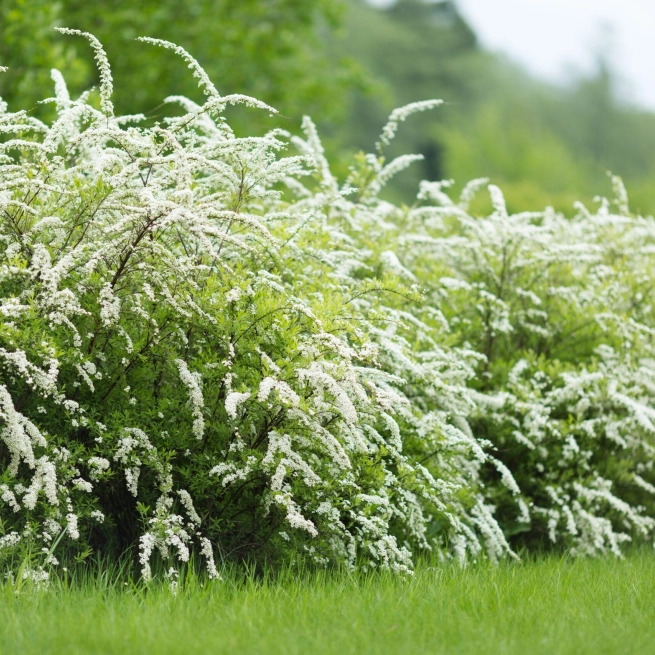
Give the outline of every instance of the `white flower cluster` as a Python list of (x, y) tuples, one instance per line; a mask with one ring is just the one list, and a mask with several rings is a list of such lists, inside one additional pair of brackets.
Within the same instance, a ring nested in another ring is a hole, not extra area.
[[(417, 158), (408, 155), (387, 163), (380, 152), (408, 115), (438, 106), (436, 101), (417, 103), (393, 112), (377, 153), (360, 159), (342, 187), (332, 175), (313, 123), (304, 119), (305, 140), (276, 129), (262, 137), (236, 137), (221, 112), (235, 102), (270, 111), (264, 104), (244, 96), (221, 96), (193, 57), (170, 43), (145, 39), (183, 56), (208, 96), (202, 107), (182, 97), (167, 98), (184, 112), (146, 128), (141, 117), (114, 117), (110, 66), (99, 42), (85, 34), (92, 44), (101, 71), (100, 112), (86, 96), (71, 101), (61, 74), (54, 72), (56, 120), (50, 125), (0, 107), (0, 181), (0, 515), (7, 532), (0, 537), (0, 560), (17, 551), (47, 554), (47, 565), (108, 541), (127, 548), (138, 543), (143, 578), (154, 576), (153, 559), (186, 561), (200, 554), (211, 578), (220, 578), (215, 559), (282, 556), (290, 552), (319, 564), (336, 561), (410, 571), (415, 550), (431, 549), (462, 561), (483, 554), (493, 560), (512, 554), (513, 546), (555, 541), (578, 553), (619, 552), (622, 543), (634, 537), (651, 539), (655, 528), (655, 339), (652, 288), (655, 271), (655, 221), (629, 214), (626, 195), (617, 182), (617, 206), (604, 202), (595, 213), (581, 207), (573, 219), (546, 212), (511, 215), (498, 187), (489, 187), (494, 211), (488, 218), (469, 215), (470, 200), (486, 181), (469, 183), (457, 204), (448, 197), (448, 182), (423, 183), (414, 206), (398, 208), (377, 195), (392, 176)], [(280, 155), (291, 144), (300, 154)], [(43, 572), (43, 557), (30, 570)]]

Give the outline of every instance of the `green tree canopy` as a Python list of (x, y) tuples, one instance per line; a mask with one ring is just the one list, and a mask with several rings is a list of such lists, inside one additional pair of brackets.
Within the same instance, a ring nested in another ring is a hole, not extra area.
[(275, 106), (286, 116), (297, 118), (304, 112), (324, 118), (339, 110), (344, 87), (356, 81), (355, 67), (328, 51), (325, 36), (336, 27), (343, 8), (341, 0), (199, 0), (192, 2), (179, 2), (175, 0), (144, 0), (138, 3), (110, 0), (97, 3), (78, 0), (64, 0), (55, 3), (45, 0), (6, 0), (0, 9), (3, 38), (0, 42), (0, 63), (10, 68), (9, 74), (0, 80), (0, 94), (14, 109), (23, 108), (34, 110), (37, 100), (51, 93), (50, 70), (53, 66), (61, 69), (73, 93), (82, 91), (96, 82), (97, 75), (84, 43), (57, 34), (52, 28), (60, 25), (91, 32), (103, 43), (111, 62), (118, 100), (117, 112), (152, 112), (166, 95), (181, 94), (197, 99), (201, 97), (183, 62), (169, 53), (137, 42), (135, 37), (148, 36), (172, 41), (185, 47), (203, 65), (221, 93), (241, 93), (255, 96)]

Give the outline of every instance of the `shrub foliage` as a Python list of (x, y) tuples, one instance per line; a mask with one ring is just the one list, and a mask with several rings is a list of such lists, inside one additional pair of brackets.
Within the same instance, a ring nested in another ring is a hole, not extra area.
[(186, 113), (143, 128), (144, 116), (114, 116), (111, 71), (102, 47), (91, 35), (70, 31), (91, 41), (101, 74), (99, 107), (83, 97), (71, 101), (61, 74), (53, 70), (57, 119), (50, 125), (0, 106), (0, 518), (0, 553), (9, 568), (27, 560), (33, 575), (43, 577), (50, 566), (101, 551), (117, 556), (136, 546), (143, 576), (149, 579), (153, 560), (187, 561), (193, 552), (204, 559), (211, 577), (224, 559), (307, 561), (411, 570), (413, 556), (423, 548), (454, 558), (513, 555), (516, 548), (559, 544), (580, 553), (620, 552), (621, 543), (635, 537), (651, 538), (655, 526), (653, 448), (655, 430), (652, 281), (655, 246), (655, 221), (631, 215), (619, 180), (614, 205), (603, 200), (594, 213), (580, 205), (571, 220), (551, 211), (508, 216), (500, 189), (489, 186), (495, 212), (486, 217), (470, 216), (467, 203), (486, 180), (471, 182), (457, 203), (447, 195), (448, 183), (424, 182), (412, 207), (396, 207), (379, 197), (389, 179), (417, 159), (410, 155), (386, 162), (384, 152), (402, 120), (439, 103), (415, 103), (393, 113), (373, 154), (358, 156), (344, 185), (333, 178), (312, 122), (305, 118), (303, 139), (276, 129), (263, 137), (236, 137), (222, 114), (227, 105), (241, 103), (272, 114), (275, 110), (247, 96), (221, 96), (192, 56), (168, 42), (143, 39), (183, 56), (207, 96), (202, 106), (178, 96), (165, 99)]

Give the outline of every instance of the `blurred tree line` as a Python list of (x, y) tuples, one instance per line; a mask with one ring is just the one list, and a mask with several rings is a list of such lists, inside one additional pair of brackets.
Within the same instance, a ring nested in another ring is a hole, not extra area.
[[(282, 116), (274, 121), (295, 132), (303, 112), (312, 115), (319, 123), (337, 170), (345, 175), (350, 154), (360, 149), (370, 151), (391, 108), (426, 98), (443, 98), (447, 103), (435, 113), (414, 117), (402, 129), (388, 156), (405, 152), (421, 152), (425, 161), (400, 175), (387, 193), (410, 202), (420, 179), (454, 178), (460, 185), (474, 177), (489, 177), (504, 188), (511, 209), (537, 209), (549, 204), (568, 212), (576, 198), (589, 203), (594, 195), (609, 193), (608, 170), (624, 177), (635, 210), (654, 212), (655, 197), (650, 188), (655, 171), (655, 115), (621, 103), (611, 63), (599, 55), (596, 73), (562, 88), (539, 82), (502, 57), (485, 52), (453, 1), (399, 0), (387, 10), (375, 9), (362, 0), (141, 0), (138, 4), (121, 0), (0, 0), (0, 63), (11, 69), (0, 77), (0, 95), (14, 108), (25, 108), (39, 116), (50, 110), (36, 101), (51, 94), (50, 67), (62, 69), (72, 91), (79, 93), (97, 80), (89, 48), (82, 40), (62, 36), (52, 30), (54, 24), (91, 31), (104, 43), (113, 67), (118, 112), (143, 112), (156, 121), (159, 104), (166, 95), (183, 94), (199, 100), (200, 93), (184, 62), (171, 53), (134, 41), (135, 36), (148, 35), (173, 41), (187, 48), (204, 66), (222, 93), (247, 93), (278, 107)], [(274, 124), (268, 116), (252, 111), (229, 117), (242, 129), (261, 131)]]
[(510, 62), (481, 48), (473, 31), (458, 12), (456, 2), (446, 1), (427, 3), (420, 0), (400, 0), (386, 11), (375, 10), (362, 1), (353, 0), (344, 18), (346, 35), (343, 41), (346, 53), (365, 66), (383, 86), (378, 98), (352, 91), (352, 119), (346, 122), (344, 143), (355, 143), (359, 148), (371, 143), (390, 108), (416, 100), (437, 97), (447, 102), (436, 114), (414, 118), (401, 128), (394, 155), (402, 151), (421, 152), (426, 160), (400, 178), (395, 189), (408, 199), (420, 178), (453, 178), (461, 185), (474, 177), (489, 177), (504, 189), (511, 209), (538, 209), (550, 204), (563, 211), (570, 211), (575, 199), (591, 202), (595, 195), (611, 193), (607, 171), (621, 175), (627, 185), (634, 210), (655, 211), (655, 195), (651, 189), (655, 178), (655, 114), (622, 104), (617, 91), (618, 81), (609, 61), (599, 52), (595, 74), (579, 78), (564, 88), (540, 82)]
[(329, 36), (341, 21), (346, 5), (340, 0), (141, 0), (137, 3), (128, 0), (0, 0), (0, 62), (10, 70), (0, 78), (0, 95), (14, 108), (24, 108), (39, 116), (48, 112), (36, 103), (51, 93), (50, 68), (61, 69), (74, 96), (98, 81), (90, 47), (84, 40), (62, 35), (53, 30), (53, 26), (63, 26), (93, 33), (102, 43), (110, 60), (114, 82), (116, 111), (120, 113), (144, 113), (155, 118), (161, 101), (169, 95), (184, 95), (199, 101), (203, 96), (183, 60), (169, 51), (136, 41), (137, 36), (150, 36), (174, 42), (186, 48), (204, 67), (222, 94), (239, 93), (255, 96), (278, 108), (296, 124), (304, 112), (327, 119), (339, 113), (347, 89), (366, 88), (365, 76), (355, 62), (327, 48)]

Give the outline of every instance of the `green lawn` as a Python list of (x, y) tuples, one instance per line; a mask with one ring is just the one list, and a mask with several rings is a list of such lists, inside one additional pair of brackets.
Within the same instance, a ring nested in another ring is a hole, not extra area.
[(76, 653), (258, 653), (302, 654), (433, 653), (501, 653), (514, 654), (655, 653), (655, 552), (643, 549), (622, 560), (573, 560), (550, 557), (518, 564), (480, 565), (464, 570), (422, 567), (410, 581), (388, 575), (352, 578), (345, 575), (285, 576), (281, 581), (265, 583), (227, 581), (203, 586), (192, 582), (175, 597), (164, 586), (144, 590), (127, 585), (120, 588), (102, 583), (73, 584), (71, 588), (55, 583), (48, 591), (15, 593), (9, 585), (0, 591), (0, 652), (21, 654)]

